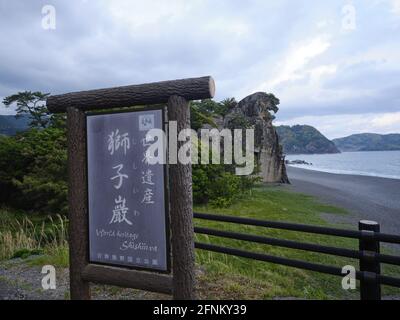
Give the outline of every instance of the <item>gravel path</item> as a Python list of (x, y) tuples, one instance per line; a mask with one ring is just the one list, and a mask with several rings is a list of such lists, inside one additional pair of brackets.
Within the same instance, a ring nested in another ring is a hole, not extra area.
[[(43, 290), (41, 282), (44, 275), (41, 272), (41, 267), (37, 266), (29, 266), (29, 260), (33, 258), (29, 258), (24, 260), (18, 259), (11, 260), (0, 263), (0, 300), (60, 300), (69, 299), (69, 273), (67, 268), (56, 268), (56, 290)], [(152, 293), (138, 290), (98, 285), (92, 285), (92, 298), (96, 300), (135, 300), (158, 299), (171, 299), (166, 295)]]

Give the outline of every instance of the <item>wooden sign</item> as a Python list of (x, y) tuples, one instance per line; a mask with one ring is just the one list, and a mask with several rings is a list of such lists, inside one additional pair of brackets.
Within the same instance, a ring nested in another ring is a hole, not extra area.
[[(54, 113), (67, 112), (68, 169), (69, 183), (68, 188), (69, 224), (70, 280), (71, 299), (91, 299), (90, 283), (106, 284), (172, 294), (175, 299), (195, 299), (195, 266), (192, 197), (192, 177), (191, 164), (168, 164), (168, 193), (164, 192), (166, 167), (161, 164), (150, 169), (143, 160), (144, 145), (142, 139), (150, 127), (163, 128), (162, 111), (149, 106), (138, 112), (133, 106), (167, 104), (168, 121), (176, 121), (177, 132), (190, 128), (190, 114), (189, 101), (212, 98), (215, 92), (215, 85), (212, 77), (202, 77), (69, 93), (47, 98), (47, 108)], [(127, 113), (102, 114), (96, 115), (89, 113), (95, 110), (111, 110), (114, 108), (127, 108)], [(186, 142), (178, 141), (174, 149), (178, 149)], [(169, 252), (169, 242), (171, 242), (171, 254)], [(171, 255), (171, 269), (168, 262)]]
[(87, 133), (88, 191), (89, 235), (89, 250), (90, 262), (111, 265), (168, 271), (169, 267), (169, 258), (168, 215), (166, 203), (166, 174), (165, 165), (161, 163), (152, 164), (150, 159), (152, 155), (148, 152), (151, 145), (156, 142), (152, 136), (148, 134), (153, 128), (163, 130), (163, 117), (164, 109), (152, 110), (102, 114), (89, 114), (86, 119)]

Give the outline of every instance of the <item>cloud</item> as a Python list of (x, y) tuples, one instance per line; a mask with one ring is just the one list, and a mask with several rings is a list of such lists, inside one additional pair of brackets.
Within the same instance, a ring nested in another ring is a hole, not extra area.
[(400, 15), (400, 0), (391, 0), (392, 4), (392, 12), (398, 15)]
[[(0, 4), (0, 28), (3, 32), (0, 41), (0, 98), (23, 90), (38, 90), (54, 94), (73, 91), (212, 74), (217, 84), (217, 99), (234, 96), (238, 99), (259, 90), (272, 92), (282, 100), (277, 118), (282, 122), (302, 117), (348, 116), (361, 117), (365, 114), (382, 113), (393, 113), (399, 110), (400, 72), (400, 44), (396, 36), (400, 31), (398, 1), (386, 0), (353, 1), (356, 15), (356, 29), (342, 32), (342, 9), (346, 2), (281, 1), (197, 0), (146, 1), (132, 0), (101, 0), (71, 1), (53, 0), (52, 4), (56, 9), (56, 30), (45, 30), (41, 28), (42, 8), (49, 1), (41, 0), (20, 2), (3, 0)], [(11, 112), (0, 105), (0, 113)]]
[(283, 83), (298, 80), (304, 78), (307, 71), (305, 69), (310, 60), (326, 51), (329, 47), (330, 43), (320, 37), (317, 37), (305, 43), (296, 43), (292, 45), (282, 64), (278, 63), (275, 73), (272, 79), (260, 85), (258, 89), (259, 91), (274, 90), (279, 85)]
[(374, 128), (382, 128), (387, 131), (393, 130), (400, 131), (400, 112), (395, 113), (385, 114), (375, 116), (372, 120), (371, 122)]

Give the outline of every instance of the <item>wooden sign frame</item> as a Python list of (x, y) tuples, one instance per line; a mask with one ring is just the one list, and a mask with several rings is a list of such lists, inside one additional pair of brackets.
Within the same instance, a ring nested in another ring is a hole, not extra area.
[[(186, 79), (87, 91), (51, 96), (47, 99), (47, 108), (54, 113), (67, 112), (68, 167), (69, 185), (68, 197), (69, 211), (70, 284), (71, 299), (76, 300), (91, 299), (90, 288), (91, 282), (145, 290), (169, 294), (173, 295), (174, 299), (195, 299), (195, 277), (194, 266), (195, 262), (192, 202), (192, 176), (191, 165), (177, 164), (169, 165), (168, 171), (169, 179), (169, 195), (174, 194), (169, 199), (171, 251), (172, 255), (171, 263), (172, 271), (170, 275), (124, 268), (100, 265), (89, 263), (87, 187), (86, 111), (105, 109), (124, 108), (141, 105), (167, 104), (168, 115), (167, 121), (177, 121), (178, 132), (184, 129), (190, 128), (190, 116), (189, 101), (212, 98), (215, 93), (215, 84), (212, 77), (203, 77)], [(178, 141), (177, 150), (185, 143)]]

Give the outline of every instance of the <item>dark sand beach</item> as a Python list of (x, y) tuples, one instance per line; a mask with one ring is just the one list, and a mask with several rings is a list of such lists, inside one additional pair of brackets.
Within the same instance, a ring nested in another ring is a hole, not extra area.
[(303, 169), (288, 166), (287, 170), (291, 184), (290, 189), (299, 192), (312, 195), (325, 202), (331, 204), (347, 209), (350, 214), (343, 217), (337, 217), (329, 216), (328, 219), (336, 220), (338, 222), (347, 222), (355, 225), (362, 219), (378, 221), (381, 225), (381, 231), (388, 233), (400, 234), (400, 180), (366, 176), (352, 175), (334, 174)]

